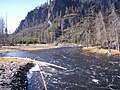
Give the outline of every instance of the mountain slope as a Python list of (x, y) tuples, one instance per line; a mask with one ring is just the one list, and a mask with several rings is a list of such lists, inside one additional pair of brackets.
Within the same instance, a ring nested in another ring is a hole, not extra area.
[[(39, 36), (46, 40), (45, 41), (46, 43), (48, 42), (52, 42), (56, 40), (64, 42), (63, 41), (71, 42), (80, 43), (87, 45), (87, 46), (92, 45), (110, 46), (114, 48), (119, 42), (119, 31), (120, 24), (119, 20), (120, 16), (120, 0), (54, 0), (49, 3), (50, 4), (46, 3), (43, 5), (34, 9), (35, 10), (30, 11), (24, 20), (22, 20), (18, 28), (15, 32), (16, 37), (24, 37), (24, 35), (22, 34), (26, 33), (25, 38), (26, 37), (31, 37), (29, 34), (30, 31), (39, 34), (36, 37), (34, 33), (33, 36), (33, 37), (40, 38), (38, 37)], [(26, 31), (27, 32), (29, 33), (27, 35)]]
[(80, 17), (83, 16), (88, 15), (86, 14), (93, 12), (91, 11), (98, 12), (101, 10), (103, 12), (109, 11), (110, 7), (111, 9), (111, 4), (114, 4), (116, 9), (118, 10), (118, 13), (120, 13), (120, 9), (119, 4), (120, 6), (120, 1), (118, 0), (55, 0), (50, 3), (52, 4), (48, 4), (46, 2), (43, 6), (37, 7), (33, 10), (29, 12), (28, 13), (24, 20), (22, 20), (18, 28), (18, 31), (22, 30), (26, 28), (27, 28), (43, 23), (47, 23), (48, 21), (52, 21), (51, 22), (55, 19), (56, 15), (57, 12), (59, 16), (60, 12), (62, 12), (63, 17), (66, 13), (64, 12), (66, 12), (66, 8), (70, 9), (69, 10), (69, 13), (73, 12), (72, 11), (72, 9), (74, 9), (76, 13), (80, 15)]

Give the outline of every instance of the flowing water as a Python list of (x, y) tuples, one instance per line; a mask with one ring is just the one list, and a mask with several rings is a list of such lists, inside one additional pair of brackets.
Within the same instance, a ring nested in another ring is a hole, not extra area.
[[(21, 52), (7, 53), (0, 54), (0, 56), (26, 57), (38, 60), (39, 61), (47, 62), (48, 63), (53, 65), (44, 66), (41, 66), (41, 70), (43, 74), (44, 75), (48, 90), (120, 90), (120, 58), (106, 57), (98, 58), (94, 56), (85, 55), (83, 51), (82, 52), (80, 48), (73, 47), (75, 48), (70, 48), (65, 47), (67, 48), (62, 48), (46, 50), (38, 51)], [(38, 72), (36, 72), (32, 74), (33, 76), (34, 77), (29, 80), (29, 90), (39, 90), (43, 88), (42, 84), (40, 80), (40, 77), (37, 77), (41, 74)], [(57, 65), (59, 67), (56, 67)], [(56, 66), (54, 66), (55, 64)]]

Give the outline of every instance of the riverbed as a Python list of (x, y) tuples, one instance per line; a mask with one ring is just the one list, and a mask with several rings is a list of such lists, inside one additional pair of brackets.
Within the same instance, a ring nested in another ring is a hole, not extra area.
[[(50, 65), (52, 66), (41, 67), (42, 72), (45, 78), (46, 83), (48, 90), (120, 90), (120, 58), (110, 57), (97, 57), (94, 55), (87, 55), (80, 49), (82, 48), (74, 47), (62, 47), (64, 48), (59, 48), (46, 50), (28, 51), (15, 52), (7, 53), (1, 53), (0, 56), (5, 57), (14, 57), (31, 58), (36, 60), (39, 61), (47, 62), (47, 63), (56, 65), (57, 66)], [(38, 76), (38, 80), (36, 76), (39, 73), (35, 73), (33, 79), (34, 82), (30, 83), (33, 89), (30, 90), (41, 90), (39, 89), (43, 87), (42, 86), (38, 88), (36, 87), (40, 86), (39, 78)], [(63, 68), (65, 69), (61, 69), (61, 67)], [(58, 66), (60, 67), (55, 67)], [(39, 83), (36, 83), (37, 82)]]

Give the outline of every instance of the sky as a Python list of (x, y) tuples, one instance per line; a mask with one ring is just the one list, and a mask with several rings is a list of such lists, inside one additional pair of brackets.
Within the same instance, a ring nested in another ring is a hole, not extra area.
[(15, 30), (19, 25), (21, 21), (22, 20), (26, 17), (27, 13), (32, 10), (36, 8), (35, 7), (39, 6), (47, 1), (48, 0), (0, 0), (0, 17), (2, 17), (6, 23), (6, 15), (7, 17), (7, 23), (8, 33), (13, 33)]

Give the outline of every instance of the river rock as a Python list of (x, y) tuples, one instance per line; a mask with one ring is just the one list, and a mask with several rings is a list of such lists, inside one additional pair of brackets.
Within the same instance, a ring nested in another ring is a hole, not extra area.
[(27, 79), (26, 75), (29, 70), (33, 65), (34, 67), (34, 64), (32, 63), (28, 63), (28, 64), (20, 66), (16, 64), (14, 65), (9, 66), (7, 65), (0, 64), (0, 90), (27, 90), (27, 84), (28, 86)]

